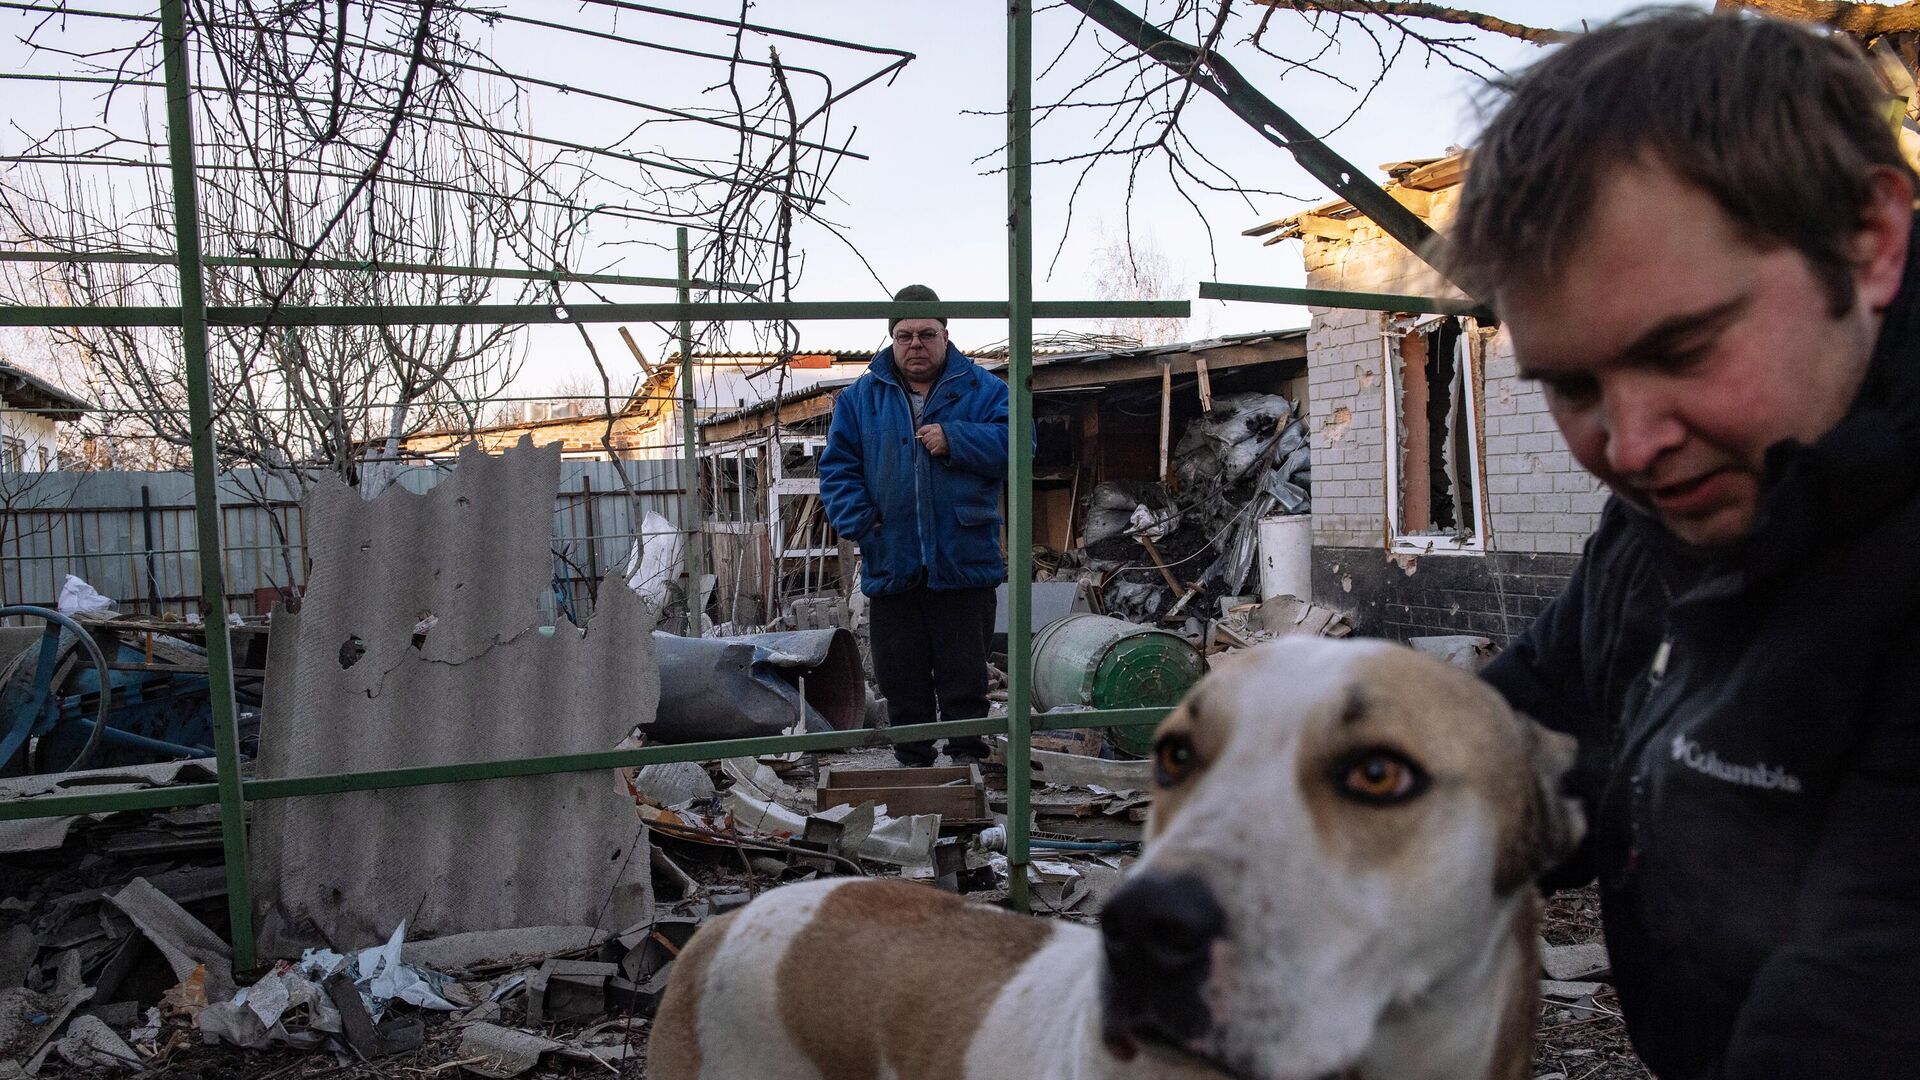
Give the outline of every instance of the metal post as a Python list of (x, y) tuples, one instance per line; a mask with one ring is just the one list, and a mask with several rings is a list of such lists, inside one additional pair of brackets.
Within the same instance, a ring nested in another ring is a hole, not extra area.
[(1032, 520), (1032, 401), (1030, 383), (1032, 360), (1033, 251), (1031, 178), (1032, 0), (1010, 0), (1008, 35), (1008, 180), (1009, 358), (1006, 378), (1009, 386), (1009, 481), (1008, 548), (1009, 576), (1008, 646), (1007, 823), (1010, 901), (1017, 910), (1027, 911), (1030, 813), (1030, 732)]
[[(678, 326), (681, 352), (680, 393), (683, 446), (683, 526), (687, 534), (686, 552), (688, 613), (688, 635), (697, 637), (701, 632), (701, 616), (704, 612), (702, 582), (704, 563), (700, 549), (701, 533), (701, 501), (699, 491), (699, 466), (696, 455), (696, 402), (692, 328), (690, 316), (682, 316)], [(688, 230), (682, 227), (677, 230), (677, 249), (680, 303), (691, 304), (691, 281)]]
[(587, 580), (586, 585), (592, 607), (597, 609), (598, 596), (597, 591), (601, 578), (595, 510), (595, 501), (590, 476), (583, 474), (581, 478), (583, 503), (585, 514), (585, 536), (587, 548)]
[(220, 800), (223, 844), (235, 969), (244, 970), (254, 965), (249, 868), (233, 689), (231, 651), (223, 573), (214, 435), (212, 425), (205, 300), (203, 281), (183, 0), (161, 0), (169, 142), (181, 304), (182, 347), (185, 361), (196, 506), (196, 531)]
[(158, 617), (161, 612), (155, 549), (154, 520), (150, 488), (147, 484), (141, 486), (141, 509), (145, 546), (145, 566), (150, 614)]

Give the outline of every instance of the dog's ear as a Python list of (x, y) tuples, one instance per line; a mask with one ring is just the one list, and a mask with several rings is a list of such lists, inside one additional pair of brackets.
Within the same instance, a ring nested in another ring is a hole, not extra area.
[(1566, 780), (1575, 763), (1577, 744), (1574, 738), (1548, 729), (1523, 714), (1516, 715), (1525, 741), (1526, 795), (1516, 828), (1506, 841), (1496, 865), (1495, 892), (1504, 896), (1529, 883), (1571, 857), (1585, 834), (1585, 818), (1581, 803), (1566, 790)]

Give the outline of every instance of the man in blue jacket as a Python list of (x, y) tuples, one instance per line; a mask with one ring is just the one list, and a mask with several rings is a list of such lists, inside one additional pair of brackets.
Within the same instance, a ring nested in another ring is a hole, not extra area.
[[(890, 320), (893, 344), (876, 355), (866, 373), (838, 396), (820, 467), (821, 499), (838, 534), (861, 545), (863, 591), (868, 598), (874, 671), (894, 726), (984, 717), (988, 711), (988, 653), (996, 607), (996, 587), (1007, 575), (1000, 542), (1000, 503), (1008, 451), (1008, 387), (950, 345), (944, 318)], [(907, 766), (928, 766), (935, 760), (934, 744), (930, 741), (896, 744), (896, 758)], [(983, 740), (969, 737), (946, 740), (947, 754), (957, 761), (979, 760), (987, 754)], [(934, 290), (916, 285), (899, 290), (896, 301), (937, 301)]]

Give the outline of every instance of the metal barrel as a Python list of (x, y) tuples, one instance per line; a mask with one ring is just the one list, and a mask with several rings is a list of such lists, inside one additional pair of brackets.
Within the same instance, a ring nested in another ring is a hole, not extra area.
[[(1099, 709), (1173, 706), (1202, 675), (1207, 667), (1201, 654), (1181, 636), (1162, 630), (1091, 613), (1076, 613), (1050, 623), (1035, 636), (1033, 648), (1033, 691), (1035, 708), (1043, 711), (1063, 705), (1081, 705)], [(1151, 750), (1152, 728), (1128, 727), (1109, 730), (1108, 736), (1118, 748), (1141, 755)]]

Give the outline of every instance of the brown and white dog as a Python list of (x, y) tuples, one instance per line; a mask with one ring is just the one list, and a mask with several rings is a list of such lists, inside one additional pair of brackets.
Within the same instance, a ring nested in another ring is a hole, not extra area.
[(1291, 638), (1221, 662), (1159, 727), (1155, 795), (1146, 852), (1104, 910), (1101, 930), (1003, 913), (917, 884), (843, 879), (784, 887), (701, 929), (679, 958), (652, 1032), (649, 1075), (657, 1080), (968, 1080), (1234, 1077), (1246, 1080), (1481, 1080), (1528, 1077), (1537, 988), (1535, 875), (1571, 850), (1582, 828), (1576, 806), (1558, 793), (1573, 745), (1512, 712), (1492, 690), (1465, 673), (1387, 643)]

